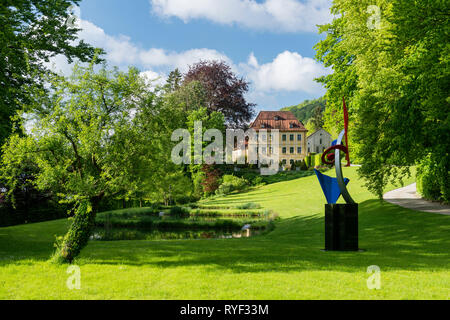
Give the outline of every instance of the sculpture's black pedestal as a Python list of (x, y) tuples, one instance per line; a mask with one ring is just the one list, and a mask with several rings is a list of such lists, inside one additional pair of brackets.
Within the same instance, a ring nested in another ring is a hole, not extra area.
[(330, 251), (358, 251), (358, 204), (325, 204), (325, 250)]

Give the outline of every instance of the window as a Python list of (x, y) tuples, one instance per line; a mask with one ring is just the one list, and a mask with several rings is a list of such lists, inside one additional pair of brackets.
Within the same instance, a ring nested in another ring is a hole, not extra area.
[(285, 147), (282, 148), (282, 153), (285, 154), (286, 154), (287, 150), (286, 152), (287, 148)]
[(266, 150), (267, 151), (266, 147), (262, 147), (262, 154), (266, 154)]
[(290, 141), (294, 141), (294, 136), (292, 133), (290, 136)]
[(322, 144), (322, 138), (320, 138), (320, 144)]
[(266, 136), (264, 133), (262, 136), (262, 141), (266, 141)]
[(297, 149), (297, 153), (300, 154), (302, 153), (302, 147), (298, 147)]
[(319, 146), (317, 146), (316, 149), (316, 153), (319, 153)]
[(287, 161), (288, 160), (284, 159), (282, 161), (283, 165), (286, 165)]
[(285, 133), (284, 135), (283, 133), (282, 137), (282, 141), (286, 141), (286, 137), (287, 138)]
[(303, 135), (299, 134), (298, 133), (297, 138), (298, 141), (302, 141), (302, 136)]
[(310, 147), (308, 147), (308, 153), (312, 152), (310, 151)]
[(263, 123), (262, 125), (261, 123), (261, 128), (265, 128), (266, 126), (267, 125)]
[(294, 128), (294, 124), (292, 123), (290, 123), (290, 128)]
[(292, 158), (290, 161), (290, 165), (293, 165), (294, 164), (294, 160)]
[(290, 153), (293, 154), (294, 154), (294, 147), (290, 147)]

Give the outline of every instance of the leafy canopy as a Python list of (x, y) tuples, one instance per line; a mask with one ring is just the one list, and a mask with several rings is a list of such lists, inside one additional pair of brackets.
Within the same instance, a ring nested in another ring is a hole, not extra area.
[[(448, 1), (435, 0), (421, 1), (399, 0), (379, 0), (374, 3), (367, 1), (335, 0), (331, 10), (337, 16), (331, 23), (320, 27), (320, 32), (326, 33), (326, 39), (321, 41), (316, 45), (317, 57), (325, 66), (333, 68), (334, 73), (318, 79), (326, 86), (327, 109), (325, 113), (325, 127), (337, 125), (342, 129), (342, 96), (346, 98), (349, 106), (350, 120), (350, 135), (351, 145), (356, 145), (356, 153), (363, 163), (360, 172), (367, 180), (369, 188), (380, 196), (391, 178), (396, 181), (401, 179), (409, 170), (403, 166), (415, 165), (429, 153), (442, 170), (436, 178), (441, 180), (441, 192), (448, 195), (450, 188), (449, 184), (450, 116), (449, 93), (450, 75), (450, 46), (448, 42), (450, 27), (448, 20), (450, 9)], [(381, 22), (378, 28), (368, 28), (368, 21), (372, 13), (367, 11), (368, 5), (378, 5), (381, 10)]]
[[(26, 0), (2, 0), (0, 4), (0, 23), (1, 27), (0, 40), (0, 145), (2, 145), (6, 137), (10, 135), (13, 124), (11, 117), (25, 104), (29, 104), (34, 98), (32, 88), (38, 86), (44, 90), (44, 76), (50, 72), (48, 68), (49, 58), (58, 55), (64, 55), (71, 63), (75, 58), (87, 63), (94, 57), (95, 49), (83, 41), (77, 41), (77, 35), (80, 30), (65, 23), (70, 16), (69, 7), (79, 4), (80, 0), (62, 0), (48, 1)], [(99, 49), (97, 53), (103, 53)]]

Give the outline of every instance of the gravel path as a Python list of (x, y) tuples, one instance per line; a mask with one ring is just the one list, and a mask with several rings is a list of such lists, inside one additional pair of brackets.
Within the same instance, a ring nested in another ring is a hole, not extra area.
[(428, 201), (421, 198), (421, 196), (417, 194), (416, 189), (416, 183), (415, 183), (408, 186), (388, 192), (383, 196), (384, 200), (390, 203), (398, 205), (402, 207), (419, 211), (441, 214), (450, 215), (450, 205), (445, 205), (435, 202)]

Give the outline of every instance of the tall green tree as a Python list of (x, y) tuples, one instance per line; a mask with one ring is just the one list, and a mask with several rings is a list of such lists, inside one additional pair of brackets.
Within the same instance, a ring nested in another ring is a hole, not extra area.
[(164, 86), (165, 91), (169, 93), (177, 90), (180, 88), (183, 78), (181, 73), (177, 67), (176, 69), (170, 72), (168, 77)]
[[(326, 126), (339, 122), (342, 96), (348, 100), (351, 123), (351, 141), (358, 146), (356, 151), (362, 162), (360, 173), (367, 179), (369, 188), (381, 196), (384, 187), (390, 180), (399, 181), (408, 172), (408, 166), (414, 165), (429, 157), (439, 169), (434, 179), (439, 186), (442, 201), (450, 201), (449, 173), (450, 167), (450, 107), (449, 103), (450, 65), (450, 47), (448, 43), (450, 28), (448, 21), (450, 10), (449, 2), (438, 0), (417, 1), (401, 0), (357, 1), (347, 0), (334, 0), (332, 10), (336, 17), (332, 23), (320, 27), (320, 31), (327, 34), (327, 38), (316, 45), (318, 59), (335, 70), (333, 74), (320, 79), (327, 89), (327, 99)], [(379, 24), (370, 25), (374, 12), (369, 10), (369, 5), (376, 5), (380, 9)]]
[(1, 178), (5, 180), (10, 190), (14, 190), (25, 164), (32, 163), (38, 167), (37, 173), (33, 182), (39, 190), (49, 190), (58, 195), (61, 201), (73, 204), (75, 215), (68, 232), (61, 241), (56, 257), (71, 263), (87, 243), (93, 226), (100, 201), (106, 197), (129, 197), (139, 192), (150, 192), (158, 179), (166, 174), (164, 163), (170, 160), (171, 143), (170, 138), (170, 113), (164, 110), (164, 105), (153, 91), (148, 89), (144, 79), (139, 76), (138, 70), (131, 68), (128, 72), (110, 71), (104, 68), (96, 73), (92, 64), (88, 67), (76, 67), (72, 76), (68, 79), (51, 75), (48, 81), (52, 84), (50, 94), (43, 93), (35, 103), (29, 106), (27, 118), (33, 120), (27, 124), (33, 128), (27, 136), (12, 135), (5, 146), (0, 169)]
[(80, 0), (2, 0), (0, 4), (0, 22), (1, 28), (0, 39), (0, 146), (11, 133), (13, 124), (11, 118), (25, 104), (29, 104), (34, 98), (31, 88), (39, 85), (42, 90), (45, 88), (42, 76), (50, 72), (46, 66), (50, 58), (56, 55), (65, 55), (70, 63), (75, 59), (85, 62), (90, 61), (94, 56), (95, 49), (83, 41), (77, 41), (77, 35), (80, 30), (67, 23), (70, 16), (69, 8), (79, 4)]
[(323, 119), (322, 110), (320, 106), (319, 106), (315, 108), (313, 115), (312, 121), (316, 130), (317, 130), (323, 127), (324, 123)]

